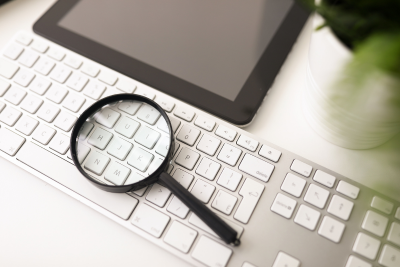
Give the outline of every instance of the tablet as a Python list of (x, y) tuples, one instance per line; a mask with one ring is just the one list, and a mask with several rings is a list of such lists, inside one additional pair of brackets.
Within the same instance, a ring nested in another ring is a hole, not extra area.
[(34, 32), (52, 41), (123, 74), (210, 113), (236, 125), (245, 125), (250, 123), (309, 15), (292, 0), (256, 0), (252, 1), (230, 0), (198, 1), (176, 0), (112, 0), (59, 0), (33, 26)]

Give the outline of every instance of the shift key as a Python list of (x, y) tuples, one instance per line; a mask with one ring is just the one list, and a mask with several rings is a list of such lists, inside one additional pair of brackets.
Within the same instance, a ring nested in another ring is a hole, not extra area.
[(269, 182), (268, 181), (274, 169), (274, 165), (271, 164), (267, 162), (249, 154), (246, 154), (243, 159), (240, 165), (239, 166), (239, 170), (240, 170), (252, 176), (265, 182)]
[(264, 189), (264, 185), (249, 178), (247, 178), (239, 192), (239, 195), (244, 196), (234, 216), (235, 219), (243, 223), (248, 223), (249, 220), (262, 194)]

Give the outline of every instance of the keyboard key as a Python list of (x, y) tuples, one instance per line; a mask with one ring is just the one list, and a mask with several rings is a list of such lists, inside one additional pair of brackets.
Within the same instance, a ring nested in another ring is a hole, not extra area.
[(32, 134), (32, 133), (36, 128), (39, 123), (38, 121), (28, 116), (24, 115), (18, 122), (16, 125), (16, 130), (28, 136)]
[[(77, 147), (77, 154), (78, 162), (81, 164), (85, 159), (91, 150), (90, 148), (85, 145), (84, 145), (81, 143), (79, 143)], [(72, 159), (70, 151), (68, 153), (68, 158)]]
[(96, 128), (88, 140), (88, 143), (102, 150), (104, 150), (110, 141), (113, 136), (113, 134), (98, 127), (99, 128)]
[(294, 200), (280, 193), (278, 193), (271, 207), (271, 210), (276, 213), (288, 219), (290, 219), (297, 204), (298, 203)]
[(233, 141), (235, 139), (237, 132), (222, 125), (221, 126), (220, 124), (215, 133), (216, 135), (221, 137), (229, 141)]
[(391, 226), (391, 228), (388, 235), (387, 239), (394, 244), (400, 246), (400, 224), (395, 222), (393, 222)]
[(312, 167), (311, 166), (300, 161), (296, 159), (295, 159), (292, 164), (290, 168), (293, 171), (302, 175), (306, 177), (309, 177), (312, 171)]
[(221, 142), (220, 140), (211, 136), (207, 134), (204, 134), (198, 144), (197, 147), (198, 150), (203, 152), (211, 156), (213, 156), (216, 152)]
[(31, 84), (29, 88), (32, 91), (39, 95), (44, 95), (50, 86), (51, 84), (51, 82), (47, 80), (40, 77), (36, 77), (36, 78)]
[(189, 212), (189, 208), (185, 205), (184, 205), (182, 201), (181, 201), (175, 196), (173, 196), (172, 200), (168, 206), (166, 210), (173, 214), (183, 219), (186, 218), (186, 217)]
[(161, 98), (157, 97), (155, 101), (167, 112), (171, 112), (175, 106), (175, 104), (170, 100), (165, 98)]
[(213, 120), (200, 116), (199, 115), (194, 124), (199, 127), (210, 132), (213, 130), (216, 124)]
[(264, 190), (264, 185), (260, 184), (261, 183), (256, 182), (249, 178), (247, 178), (241, 188), (238, 194), (243, 197), (236, 212), (234, 216), (235, 219), (243, 223), (248, 223), (249, 220), (256, 206), (261, 195)]
[(136, 132), (140, 125), (138, 122), (131, 119), (127, 117), (123, 116), (119, 121), (115, 128), (115, 131), (128, 138), (132, 138), (135, 132)]
[(71, 74), (72, 72), (68, 67), (61, 65), (57, 65), (52, 71), (50, 75), (50, 78), (62, 84), (65, 83), (65, 82)]
[(133, 146), (132, 144), (120, 138), (116, 137), (117, 138), (113, 138), (107, 149), (108, 154), (109, 154), (117, 158), (118, 159), (123, 161), (131, 150)]
[(400, 266), (400, 250), (388, 245), (384, 245), (381, 255), (379, 259), (379, 263), (384, 266), (387, 267), (396, 267)]
[(161, 115), (161, 113), (150, 105), (142, 105), (137, 115), (138, 119), (139, 119), (151, 125), (154, 125), (157, 121)]
[(310, 184), (310, 185), (304, 198), (304, 202), (305, 201), (321, 209), (324, 208), (326, 203), (329, 196), (329, 191), (326, 190), (320, 187), (313, 184)]
[(110, 161), (110, 158), (96, 151), (91, 151), (85, 163), (84, 168), (100, 176), (104, 171)]
[(327, 210), (330, 213), (342, 219), (347, 221), (349, 218), (351, 213), (354, 206), (354, 205), (355, 204), (348, 200), (336, 195), (334, 195)]
[(158, 238), (160, 237), (167, 225), (170, 219), (170, 217), (152, 208), (145, 204), (141, 204), (133, 216), (131, 223), (136, 226), (154, 236)]
[(142, 104), (139, 102), (127, 101), (123, 101), (118, 105), (118, 109), (127, 113), (130, 115), (134, 115), (141, 106)]
[(6, 153), (11, 156), (14, 156), (25, 142), (25, 138), (24, 138), (13, 132), (3, 127), (1, 128), (0, 129), (0, 150)]
[(160, 207), (164, 207), (168, 199), (171, 194), (170, 190), (162, 186), (157, 183), (154, 183), (146, 197), (146, 201), (147, 200)]
[(306, 184), (306, 182), (305, 180), (290, 173), (287, 173), (283, 183), (280, 189), (296, 197), (300, 197)]
[(178, 168), (178, 170), (177, 168), (172, 176), (174, 179), (186, 189), (188, 189), (190, 185), (194, 178), (194, 176)]
[(10, 62), (7, 60), (3, 58), (0, 58), (0, 75), (8, 79), (11, 79), (19, 69), (19, 66), (15, 64)]
[(22, 113), (18, 110), (15, 109), (8, 106), (6, 106), (2, 112), (0, 114), (0, 121), (12, 127), (18, 120), (21, 117)]
[(118, 120), (121, 115), (121, 114), (115, 111), (110, 108), (106, 107), (107, 108), (104, 108), (100, 111), (96, 113), (95, 118), (98, 123), (108, 128), (113, 128), (115, 124)]
[(147, 88), (138, 88), (134, 94), (140, 95), (148, 98), (152, 100), (154, 100), (155, 96), (155, 93), (151, 90)]
[(352, 255), (349, 258), (345, 267), (372, 267), (372, 265), (371, 264), (360, 259)]
[(244, 135), (241, 135), (237, 141), (237, 145), (238, 145), (253, 152), (257, 149), (259, 142), (251, 138)]
[[(143, 196), (145, 192), (148, 187), (147, 186), (143, 188), (132, 192), (134, 193), (132, 194), (139, 196)], [(129, 181), (129, 177), (126, 183), (126, 184), (130, 184)], [(141, 179), (135, 179), (138, 180), (143, 180), (144, 178), (144, 177)], [(128, 194), (131, 194), (132, 195), (129, 191)], [(135, 174), (138, 175), (140, 174)]]
[(46, 98), (57, 104), (61, 103), (61, 102), (65, 97), (68, 93), (68, 90), (60, 86), (54, 85), (53, 85), (47, 93), (46, 96)]
[(184, 124), (177, 136), (177, 139), (188, 145), (193, 146), (197, 139), (200, 134), (200, 132), (199, 130), (189, 126), (190, 125)]
[(177, 164), (190, 170), (192, 170), (200, 156), (199, 154), (185, 147), (184, 146), (175, 160), (175, 161)]
[(43, 57), (42, 56), (36, 64), (34, 68), (35, 71), (45, 76), (46, 76), (51, 72), (55, 65), (55, 63), (51, 60), (47, 58)]
[(167, 156), (170, 146), (170, 137), (165, 136), (163, 137), (162, 137), (160, 141), (157, 143), (156, 152), (157, 153), (162, 156), (165, 157)]
[(137, 86), (136, 85), (134, 82), (124, 79), (119, 79), (116, 85), (116, 88), (127, 93), (133, 93), (135, 90)]
[(371, 206), (372, 207), (382, 212), (387, 214), (391, 214), (391, 211), (392, 213), (394, 207), (393, 203), (390, 202), (379, 197), (375, 196), (374, 197), (372, 201)]
[(43, 103), (43, 100), (32, 95), (28, 95), (22, 102), (20, 107), (24, 110), (34, 115)]
[(82, 97), (79, 95), (71, 93), (69, 93), (63, 102), (63, 107), (75, 113), (78, 112), (85, 102), (87, 100), (83, 97)]
[(180, 125), (181, 124), (180, 120), (174, 117), (168, 116), (170, 120), (172, 128), (173, 133), (176, 133), (176, 131)]
[(27, 46), (31, 43), (33, 39), (29, 36), (25, 34), (20, 34), (16, 37), (16, 41), (26, 46)]
[(376, 257), (381, 243), (380, 241), (365, 234), (360, 232), (357, 236), (356, 240), (353, 247), (353, 251), (371, 260), (375, 260)]
[(49, 123), (53, 122), (53, 121), (58, 114), (59, 114), (60, 110), (58, 107), (47, 103), (44, 103), (39, 110), (37, 114), (38, 117), (43, 120)]
[(36, 129), (32, 135), (33, 139), (44, 145), (47, 145), (56, 133), (56, 130), (53, 129), (43, 124), (40, 124)]
[(212, 207), (228, 215), (230, 215), (237, 201), (237, 198), (228, 193), (225, 192), (221, 190), (219, 190), (212, 204)]
[(333, 187), (336, 180), (336, 177), (335, 177), (320, 170), (317, 170), (314, 175), (313, 180), (327, 187), (331, 188)]
[(106, 89), (106, 86), (97, 82), (92, 80), (88, 84), (85, 88), (83, 92), (84, 94), (85, 95), (95, 100), (98, 100), (102, 95)]
[(338, 192), (353, 199), (357, 199), (360, 190), (359, 188), (348, 183), (343, 181), (339, 181), (338, 185), (336, 189)]
[(81, 92), (88, 82), (89, 80), (88, 78), (79, 73), (76, 72), (71, 75), (66, 84), (68, 87), (76, 91)]
[(362, 224), (362, 228), (382, 238), (386, 230), (388, 222), (388, 218), (385, 217), (373, 211), (367, 211), (367, 212)]
[(19, 105), (26, 95), (27, 94), (26, 91), (21, 88), (14, 86), (12, 86), (7, 92), (4, 97), (5, 100), (15, 105)]
[(301, 204), (294, 220), (294, 222), (312, 231), (315, 230), (317, 224), (321, 214), (317, 211), (307, 206), (302, 204), (302, 206)]
[(104, 178), (112, 183), (116, 185), (123, 185), (125, 182), (131, 171), (130, 170), (130, 169), (116, 162), (113, 162), (105, 174)]
[(151, 164), (147, 171), (147, 175), (150, 176), (152, 174), (160, 167), (164, 160), (164, 158), (161, 158), (157, 157)]
[(205, 157), (201, 160), (201, 161), (199, 165), (196, 170), (196, 173), (208, 179), (209, 180), (214, 180), (215, 177), (219, 170), (221, 166), (220, 164), (213, 161)]
[(56, 61), (60, 61), (65, 57), (65, 53), (60, 50), (59, 50), (55, 48), (50, 48), (50, 49), (47, 54), (47, 55), (53, 59), (58, 60)]
[(281, 152), (277, 150), (266, 145), (263, 145), (259, 152), (259, 156), (260, 155), (274, 162), (278, 162), (279, 159), (281, 155)]
[(281, 252), (279, 252), (273, 266), (271, 267), (300, 267), (300, 261), (290, 256), (285, 253)]
[(10, 59), (15, 60), (21, 55), (21, 54), (24, 50), (23, 46), (20, 45), (15, 43), (10, 44), (5, 50), (4, 54), (2, 54)]
[(134, 140), (138, 143), (146, 147), (147, 148), (152, 149), (155, 145), (159, 139), (161, 135), (160, 133), (151, 129), (147, 127), (142, 126), (135, 135)]
[(195, 115), (195, 112), (191, 110), (190, 109), (183, 106), (180, 106), (175, 109), (174, 115), (184, 120), (189, 122), (192, 121)]
[(4, 95), (7, 91), (10, 88), (11, 84), (1, 79), (0, 80), (0, 97)]
[[(195, 214), (193, 213), (191, 213), (188, 222), (198, 228), (203, 230), (214, 236), (219, 238), (219, 236), (208, 226)], [(242, 227), (231, 221), (220, 216), (219, 217), (235, 230), (237, 233), (237, 238), (240, 238), (244, 230), (243, 227)]]
[(6, 104), (0, 101), (0, 114), (1, 112), (4, 108), (5, 108)]
[(83, 68), (82, 66), (81, 70), (83, 73), (92, 77), (96, 77), (100, 71), (100, 69), (89, 63), (84, 63)]
[(145, 172), (154, 158), (154, 155), (138, 147), (135, 147), (129, 155), (127, 163), (130, 165), (143, 172)]
[(39, 56), (38, 54), (34, 52), (29, 50), (25, 50), (21, 57), (19, 58), (18, 62), (23, 65), (29, 68), (31, 68), (36, 62), (39, 58)]
[(205, 236), (201, 236), (197, 244), (192, 253), (192, 257), (197, 260), (209, 267), (225, 267), (230, 258), (232, 254), (232, 250), (224, 246)]
[(69, 137), (62, 134), (56, 134), (54, 138), (51, 141), (49, 145), (50, 148), (59, 153), (63, 155), (67, 152), (70, 146), (70, 139)]
[(201, 201), (204, 203), (208, 203), (212, 195), (215, 190), (215, 187), (212, 185), (203, 181), (204, 180), (198, 179), (195, 184), (191, 191), (191, 193)]
[(236, 191), (237, 188), (241, 180), (242, 176), (243, 175), (239, 173), (231, 170), (232, 169), (227, 168), (224, 168), (217, 182), (217, 184), (218, 184), (232, 191)]
[(94, 125), (93, 124), (86, 121), (83, 125), (79, 133), (79, 141), (84, 141), (87, 137), (92, 129), (93, 129)]
[(34, 78), (36, 76), (32, 72), (22, 69), (15, 75), (14, 80), (14, 82), (19, 85), (25, 87), (27, 87), (31, 82)]
[[(219, 160), (224, 162), (232, 166), (235, 166), (242, 152), (241, 150), (228, 144), (224, 144), (217, 157)], [(246, 153), (246, 155), (245, 158), (247, 155)]]
[(31, 46), (31, 48), (40, 53), (45, 53), (48, 49), (49, 48), (48, 45), (40, 41), (36, 40), (35, 40)]
[(187, 253), (192, 245), (197, 236), (197, 231), (194, 230), (176, 221), (174, 221), (171, 226), (166, 235), (164, 239), (164, 243), (165, 242), (168, 244), (185, 253)]
[(339, 243), (343, 234), (345, 227), (346, 226), (342, 223), (327, 216), (325, 216), (322, 222), (318, 231), (318, 234), (336, 243)]
[(67, 56), (64, 62), (65, 65), (66, 63), (66, 65), (71, 67), (75, 69), (78, 69), (82, 64), (82, 60), (79, 59), (73, 56)]
[(108, 72), (102, 71), (99, 76), (98, 79), (103, 82), (107, 84), (112, 86), (117, 82), (118, 78), (114, 75)]
[(54, 126), (66, 132), (68, 132), (71, 130), (77, 119), (76, 117), (68, 113), (63, 111), (57, 117), (54, 122)]
[(256, 178), (261, 180), (265, 182), (268, 182), (269, 178), (270, 178), (275, 167), (271, 164), (265, 161), (253, 156), (249, 154), (246, 154), (243, 159), (239, 166), (239, 170), (240, 170), (251, 175)]

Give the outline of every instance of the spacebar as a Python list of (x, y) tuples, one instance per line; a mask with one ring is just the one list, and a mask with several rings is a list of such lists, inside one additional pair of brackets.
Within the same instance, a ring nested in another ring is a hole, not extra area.
[(126, 194), (120, 194), (110, 193), (99, 189), (86, 180), (75, 167), (75, 166), (69, 163), (38, 146), (28, 141), (20, 150), (17, 155), (17, 159), (22, 162), (75, 192), (123, 219), (127, 220), (138, 203), (138, 200)]

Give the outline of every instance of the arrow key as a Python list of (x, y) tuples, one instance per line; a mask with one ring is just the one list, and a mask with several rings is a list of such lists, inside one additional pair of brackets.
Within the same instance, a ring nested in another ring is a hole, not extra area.
[(294, 220), (294, 222), (312, 231), (315, 230), (317, 224), (321, 214), (317, 211), (307, 206), (302, 204), (299, 209)]

